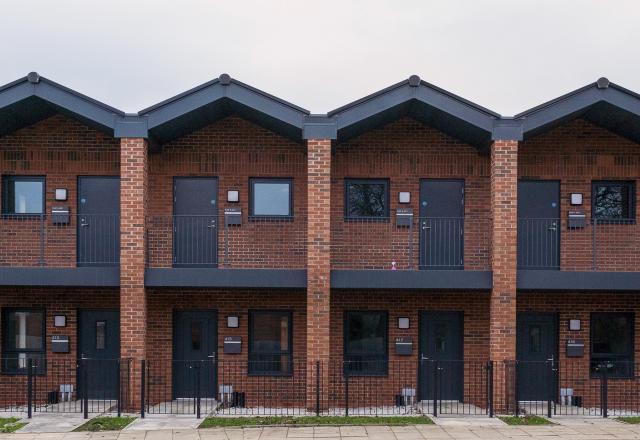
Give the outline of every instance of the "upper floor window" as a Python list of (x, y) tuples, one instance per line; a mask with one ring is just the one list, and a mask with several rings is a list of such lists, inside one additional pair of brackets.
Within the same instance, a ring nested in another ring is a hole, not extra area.
[(385, 179), (345, 179), (345, 217), (355, 219), (361, 218), (365, 219), (370, 218), (382, 218), (389, 217), (389, 181)]
[(595, 181), (592, 186), (592, 202), (593, 218), (599, 220), (633, 220), (635, 217), (635, 183), (630, 181)]
[(634, 371), (633, 364), (633, 344), (634, 322), (633, 315), (629, 313), (591, 313), (591, 371), (592, 375), (602, 374), (604, 370), (612, 377), (631, 377)]
[(18, 176), (10, 175), (8, 176), (3, 176), (2, 183), (3, 190), (2, 193), (3, 197), (2, 210), (3, 214), (44, 214), (45, 210), (45, 178), (41, 176)]
[(255, 310), (249, 312), (249, 373), (265, 375), (286, 375), (291, 374), (292, 366), (292, 316), (290, 311), (269, 311)]
[(292, 179), (264, 179), (254, 178), (250, 180), (250, 217), (289, 217), (293, 216), (293, 193), (292, 189), (293, 185)]
[(27, 374), (28, 359), (32, 359), (36, 372), (44, 372), (45, 340), (45, 316), (44, 311), (32, 309), (3, 309), (2, 318), (2, 373)]
[(345, 339), (344, 344), (345, 372), (354, 375), (382, 375), (387, 373), (388, 352), (387, 327), (388, 323), (387, 313), (383, 311), (348, 311), (345, 317)]

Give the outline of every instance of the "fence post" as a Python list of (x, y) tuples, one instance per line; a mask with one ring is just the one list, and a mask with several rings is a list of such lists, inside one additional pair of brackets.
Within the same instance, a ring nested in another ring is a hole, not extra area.
[(596, 237), (597, 231), (597, 218), (594, 216), (592, 228), (592, 250), (593, 254), (592, 259), (592, 270), (595, 271), (597, 270), (597, 235)]
[(121, 417), (122, 410), (121, 403), (122, 398), (121, 375), (121, 366), (120, 359), (116, 359), (116, 373), (117, 395), (117, 417)]
[(439, 380), (438, 375), (438, 362), (436, 361), (434, 362), (433, 363), (434, 367), (433, 390), (433, 416), (436, 417), (438, 416), (437, 406), (438, 402), (438, 384)]
[(601, 382), (601, 395), (602, 415), (604, 418), (608, 418), (608, 380), (607, 365), (604, 364), (602, 377)]
[(547, 403), (547, 417), (550, 418), (552, 417), (552, 401), (555, 387), (554, 384), (554, 370), (553, 361), (547, 361), (549, 367), (548, 368), (549, 385)]
[(515, 404), (514, 406), (516, 418), (519, 414), (519, 405), (518, 384), (518, 360), (514, 361), (514, 368), (513, 370), (514, 374), (513, 378), (514, 388), (514, 392)]
[(413, 269), (413, 219), (412, 217), (410, 222), (409, 229), (409, 269)]
[(33, 394), (33, 359), (28, 357), (27, 362), (27, 408), (28, 418), (32, 418)]
[(320, 378), (320, 361), (316, 361), (316, 416), (319, 416), (320, 412), (320, 387), (321, 383)]
[(81, 378), (82, 376), (82, 384), (83, 406), (83, 413), (84, 419), (88, 419), (88, 377), (86, 365), (86, 360), (81, 358), (80, 362), (80, 366), (82, 373)]
[(41, 214), (40, 219), (40, 258), (39, 265), (41, 266), (45, 266), (45, 223), (46, 219), (45, 218), (45, 214)]
[(344, 363), (344, 367), (346, 367), (347, 368), (343, 368), (345, 377), (345, 416), (349, 417), (349, 368), (348, 361)]
[(145, 394), (146, 372), (146, 360), (141, 360), (141, 371), (140, 394), (140, 410), (141, 418), (145, 418)]
[(494, 418), (494, 401), (493, 397), (494, 393), (494, 382), (493, 365), (493, 361), (489, 360), (487, 366), (487, 372), (488, 390), (488, 394), (487, 398), (489, 410), (489, 417)]
[(202, 370), (201, 365), (200, 363), (197, 363), (195, 369), (196, 367), (196, 416), (199, 420), (201, 417), (201, 395), (200, 382), (201, 384), (200, 375)]

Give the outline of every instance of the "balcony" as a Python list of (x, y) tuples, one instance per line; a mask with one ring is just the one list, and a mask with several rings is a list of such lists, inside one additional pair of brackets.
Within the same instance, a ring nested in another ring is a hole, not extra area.
[(67, 219), (46, 215), (1, 215), (0, 220), (0, 285), (61, 286), (119, 286), (120, 232), (120, 215), (95, 214), (91, 215), (70, 215)]
[(491, 252), (491, 220), (487, 217), (472, 215), (461, 217), (404, 217), (393, 211), (388, 218), (360, 219), (345, 218), (341, 211), (332, 215), (331, 249), (332, 286), (338, 288), (391, 288), (414, 289), (472, 289), (487, 290), (491, 288), (490, 256)]
[(230, 225), (224, 216), (189, 216), (160, 215), (148, 217), (146, 222), (147, 234), (147, 260), (146, 283), (152, 287), (265, 287), (306, 288), (307, 222), (305, 217), (269, 218), (242, 218), (239, 225)]
[(582, 226), (569, 225), (568, 219), (552, 218), (529, 218), (518, 220), (518, 287), (522, 289), (593, 290), (636, 290), (640, 279), (640, 238), (636, 221), (624, 220), (586, 220)]

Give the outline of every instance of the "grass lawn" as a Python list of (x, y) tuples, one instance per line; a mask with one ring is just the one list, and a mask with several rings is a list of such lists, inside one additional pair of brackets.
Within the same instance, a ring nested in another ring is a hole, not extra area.
[(629, 416), (625, 417), (618, 417), (617, 420), (624, 423), (633, 424), (640, 424), (640, 417), (638, 416)]
[(552, 422), (545, 418), (533, 415), (527, 415), (522, 417), (509, 416), (497, 417), (501, 420), (509, 425), (552, 425)]
[(347, 417), (341, 416), (323, 416), (319, 417), (311, 416), (294, 417), (288, 416), (280, 417), (207, 417), (198, 428), (246, 426), (273, 425), (391, 425), (395, 426), (421, 424), (434, 424), (430, 418), (417, 416), (411, 417), (404, 416), (392, 417), (376, 417), (354, 416)]
[(3, 418), (0, 417), (0, 433), (11, 433), (16, 431), (21, 428), (27, 424), (26, 422), (20, 422), (20, 419), (15, 417)]
[(135, 417), (97, 417), (92, 419), (75, 429), (74, 432), (85, 431), (89, 431), (93, 432), (100, 431), (117, 431), (121, 430), (135, 420)]

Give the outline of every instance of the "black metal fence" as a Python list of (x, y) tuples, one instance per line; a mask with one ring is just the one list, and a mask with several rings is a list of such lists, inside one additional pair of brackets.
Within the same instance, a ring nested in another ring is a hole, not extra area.
[(1, 394), (0, 399), (0, 412), (22, 412), (31, 417), (34, 412), (67, 413), (83, 413), (86, 419), (89, 413), (122, 413), (127, 407), (127, 403), (131, 401), (130, 385), (133, 375), (131, 359), (97, 359), (63, 360), (45, 360), (27, 357), (2, 358), (2, 375), (0, 381)]

